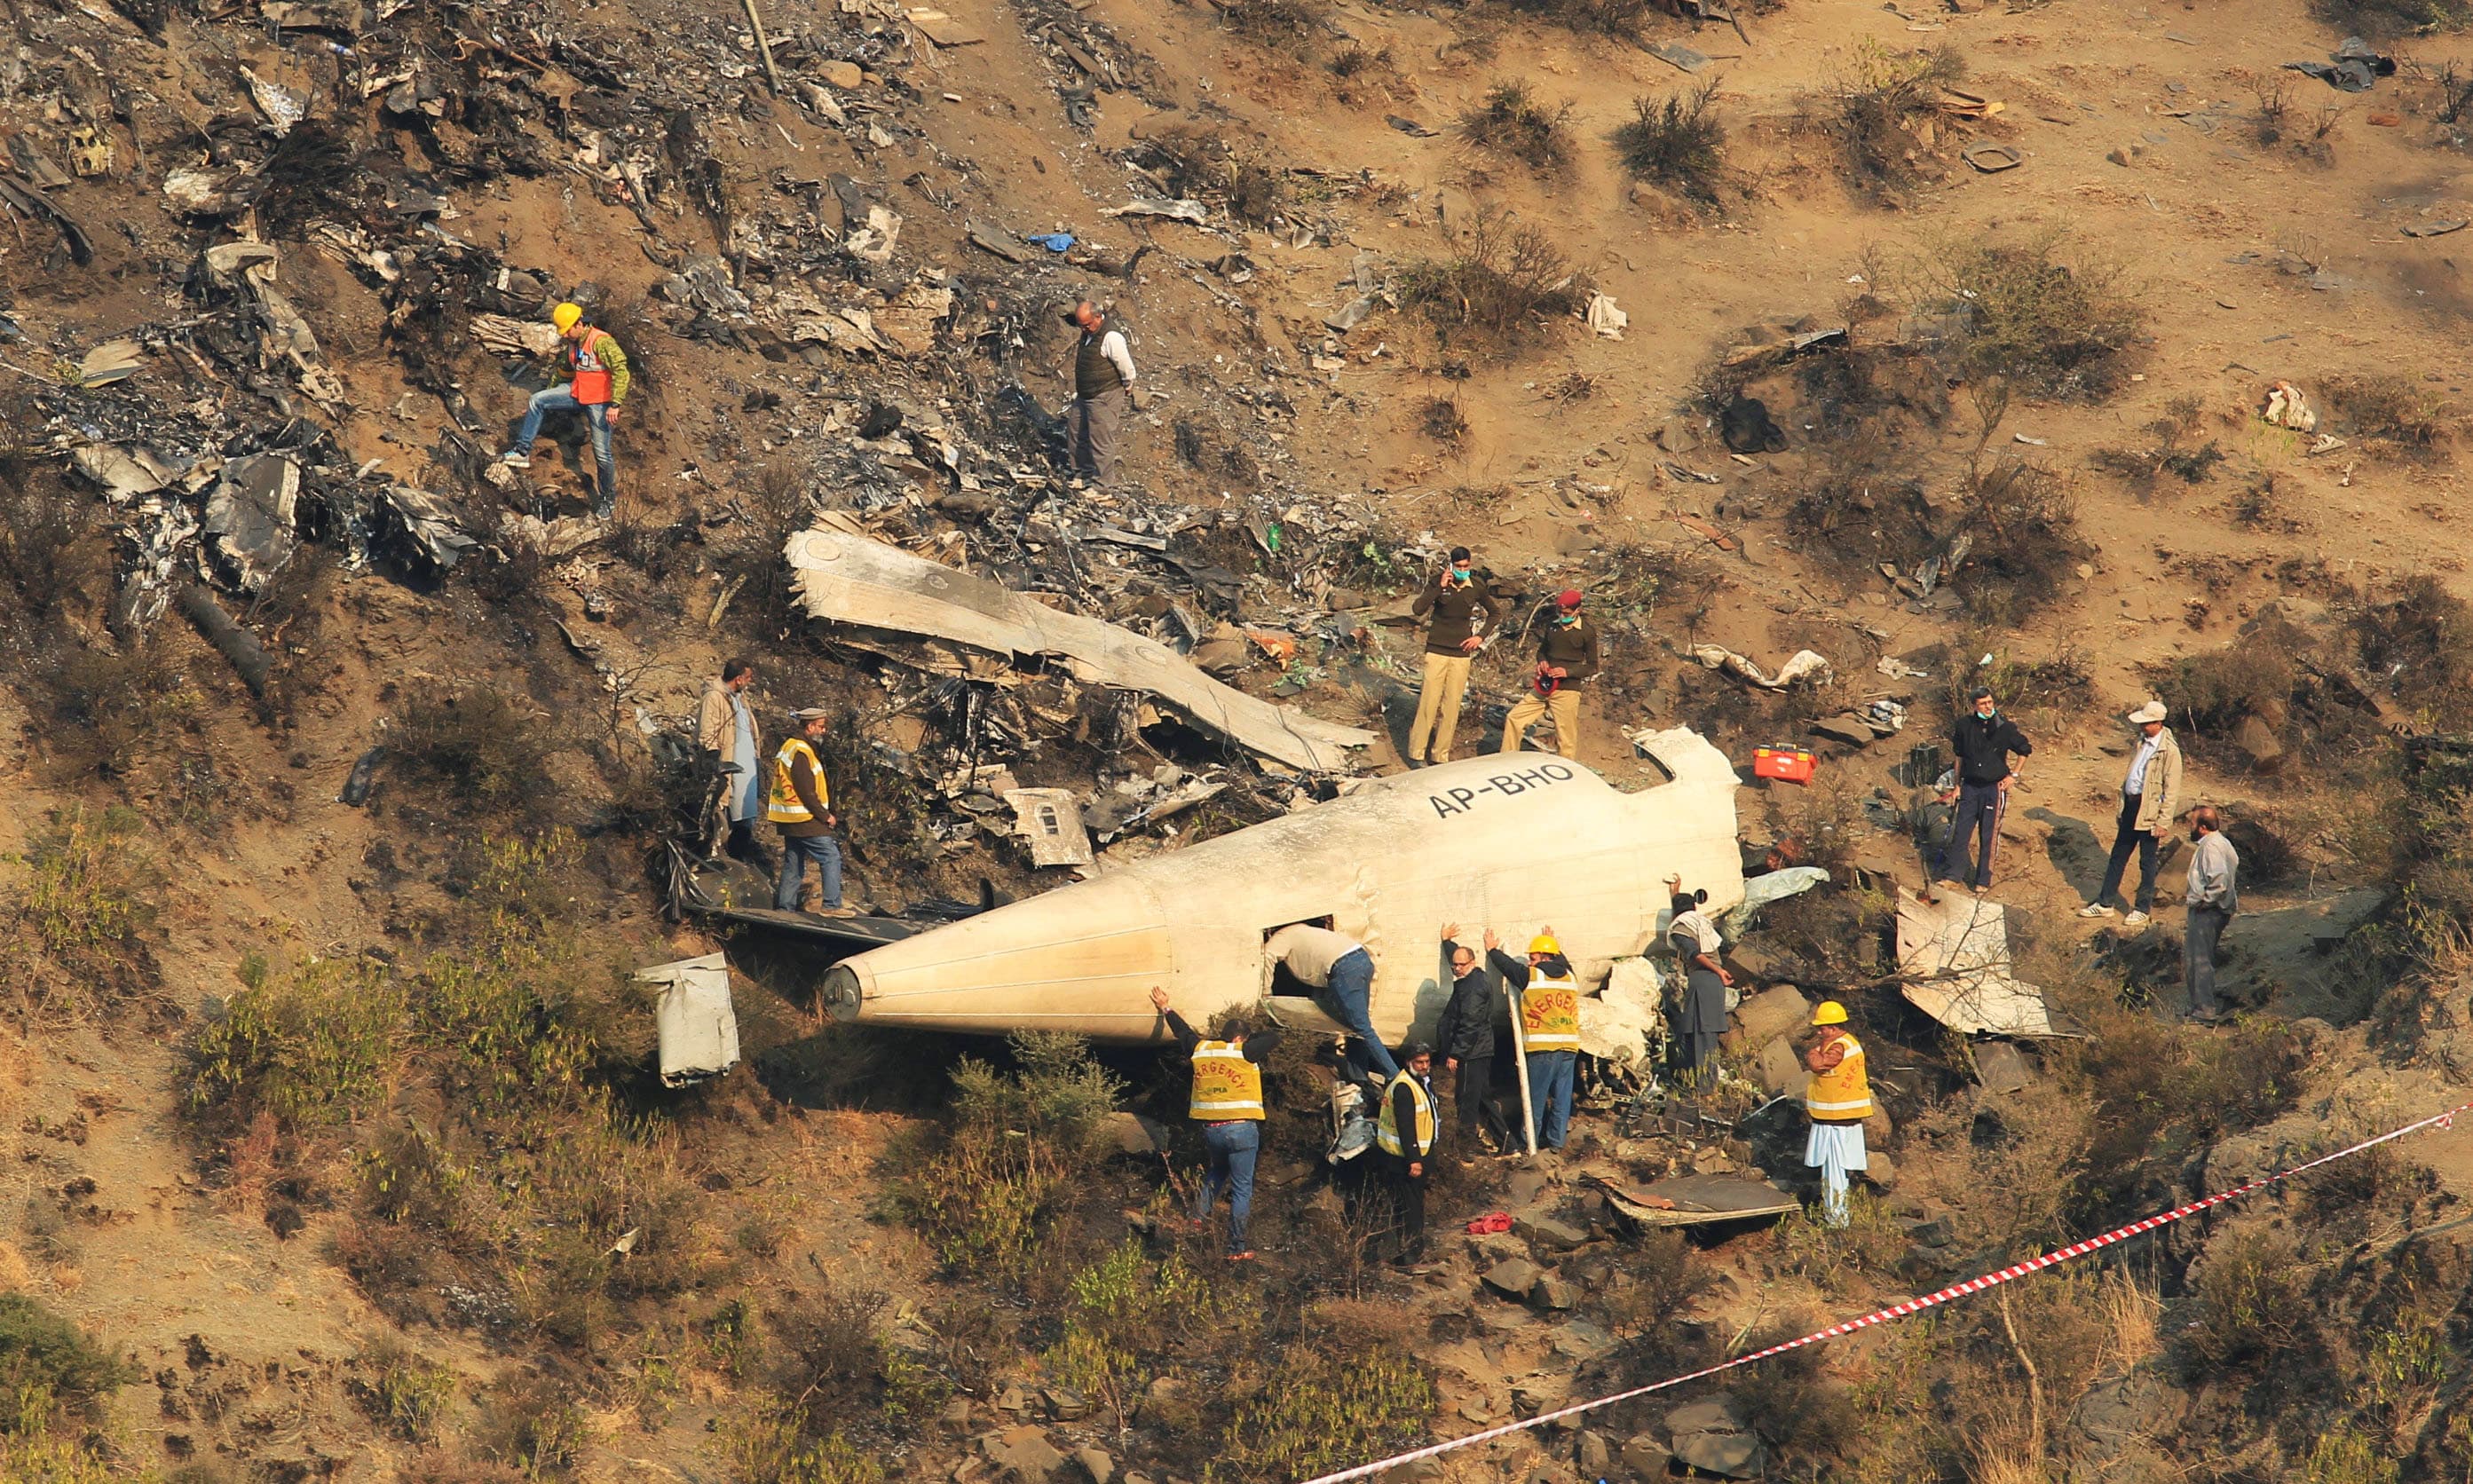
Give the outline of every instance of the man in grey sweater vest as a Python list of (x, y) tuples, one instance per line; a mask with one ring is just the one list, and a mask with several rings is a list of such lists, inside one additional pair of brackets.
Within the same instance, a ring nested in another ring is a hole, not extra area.
[(2215, 978), (2215, 953), (2220, 938), (2238, 906), (2237, 876), (2240, 854), (2222, 832), (2219, 810), (2203, 804), (2191, 812), (2193, 850), (2186, 882), (2185, 977), (2191, 1017), (2213, 1021), (2220, 1013)]

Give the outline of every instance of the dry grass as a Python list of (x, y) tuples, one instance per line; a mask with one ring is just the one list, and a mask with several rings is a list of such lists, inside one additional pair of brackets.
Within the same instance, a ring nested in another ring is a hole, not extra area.
[(1977, 384), (1997, 378), (2038, 396), (2099, 401), (2126, 382), (2125, 353), (2143, 333), (2147, 318), (2115, 262), (2080, 252), (2076, 263), (2063, 259), (2064, 238), (2053, 232), (2008, 243), (1986, 243), (1980, 239), (1949, 240), (1928, 251), (1919, 261), (1921, 275), (1954, 327), (1951, 347), (1962, 374)]
[(1487, 207), (1475, 216), (1460, 256), (1445, 262), (1422, 261), (1404, 267), (1399, 279), (1404, 306), (1413, 308), (1431, 323), (1447, 343), (1458, 336), (1494, 348), (1512, 345), (1540, 329), (1549, 319), (1574, 314), (1584, 296), (1570, 265), (1549, 232)]
[(1726, 175), (1724, 128), (1709, 109), (1718, 84), (1713, 81), (1687, 94), (1671, 95), (1659, 102), (1644, 98), (1635, 101), (1635, 118), (1618, 127), (1612, 138), (1623, 166), (1632, 176), (1704, 204), (1714, 204)]
[(1965, 60), (1953, 44), (1902, 55), (1867, 42), (1850, 61), (1836, 70), (1824, 91), (1804, 99), (1797, 119), (1799, 129), (1825, 138), (1837, 156), (1839, 173), (1858, 193), (1885, 203), (1895, 203), (1922, 180), (1915, 162), (1918, 125), (1933, 115), (1939, 89), (1965, 77)]

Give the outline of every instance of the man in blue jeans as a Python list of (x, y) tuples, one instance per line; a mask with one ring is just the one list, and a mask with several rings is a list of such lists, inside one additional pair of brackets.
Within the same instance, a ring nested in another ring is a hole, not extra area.
[(773, 905), (780, 911), (799, 911), (807, 861), (818, 865), (822, 891), (820, 915), (837, 917), (856, 915), (842, 905), (840, 848), (831, 831), (839, 826), (837, 817), (829, 808), (829, 795), (815, 746), (828, 728), (830, 713), (819, 707), (792, 712), (800, 730), (784, 741), (772, 762), (766, 817), (781, 831), (782, 855)]
[(581, 306), (564, 301), (553, 308), (551, 319), (561, 337), (560, 369), (564, 373), (560, 384), (534, 394), (503, 463), (513, 467), (526, 468), (545, 413), (576, 410), (586, 416), (596, 464), (593, 515), (607, 521), (614, 512), (614, 461), (611, 432), (621, 419), (623, 403), (633, 380), (626, 353), (613, 337), (588, 323)]
[(1525, 964), (1506, 953), (1498, 935), (1489, 928), (1482, 934), (1490, 964), (1510, 989), (1520, 1024), (1529, 1084), (1532, 1149), (1562, 1150), (1568, 1137), (1579, 1039), (1578, 1002), (1579, 987), (1574, 970), (1549, 925), (1530, 940)]
[(1328, 928), (1328, 917), (1319, 923), (1295, 923), (1273, 932), (1264, 944), (1266, 955), (1283, 963), (1291, 975), (1308, 987), (1328, 992), (1328, 1006), (1334, 1017), (1351, 1032), (1346, 1057), (1359, 1081), (1374, 1081), (1368, 1070), (1381, 1072), (1381, 1085), (1397, 1076), (1399, 1067), (1370, 1022), (1370, 988), (1375, 967), (1368, 951), (1356, 941)]
[[(1978, 684), (1970, 694), (1970, 710), (1954, 721), (1951, 743), (1956, 759), (1956, 785), (1941, 797), (1941, 803), (1956, 805), (1949, 836), (1933, 864), (1933, 880), (1957, 879), (1980, 898), (1989, 896), (2000, 829), (2013, 783), (2023, 775), (2011, 759), (2031, 754), (2032, 744), (2011, 720), (2000, 712), (1991, 689)], [(1938, 900), (1933, 886), (1927, 885), (1925, 900)], [(1975, 842), (1970, 864), (1969, 839)]]
[(1164, 988), (1154, 986), (1149, 998), (1193, 1068), (1188, 1114), (1202, 1123), (1207, 1161), (1193, 1218), (1197, 1228), (1206, 1223), (1223, 1189), (1229, 1197), (1230, 1210), (1227, 1259), (1233, 1263), (1255, 1258), (1248, 1237), (1255, 1170), (1266, 1111), (1262, 1097), (1261, 1065), (1280, 1037), (1277, 1028), (1256, 1031), (1244, 1017), (1232, 1017), (1221, 1026), (1221, 1040), (1205, 1040), (1172, 1008)]

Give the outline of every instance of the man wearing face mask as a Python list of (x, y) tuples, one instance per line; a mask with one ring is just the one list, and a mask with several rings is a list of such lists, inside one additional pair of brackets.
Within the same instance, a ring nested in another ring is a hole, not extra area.
[(2220, 938), (2238, 906), (2237, 876), (2240, 854), (2222, 831), (2220, 812), (2212, 806), (2201, 805), (2191, 812), (2193, 850), (2186, 880), (2185, 975), (2190, 1017), (2213, 1021), (2221, 1012), (2216, 993), (2215, 953)]
[(1564, 758), (1579, 756), (1580, 686), (1597, 671), (1599, 660), (1597, 629), (1581, 612), (1583, 594), (1576, 589), (1566, 589), (1557, 596), (1555, 615), (1548, 621), (1528, 691), (1509, 710), (1499, 753), (1520, 752), (1526, 728), (1550, 713), (1554, 726), (1557, 751)]
[[(1951, 831), (1934, 864), (1933, 880), (1957, 880), (1971, 886), (1977, 897), (1989, 895), (1999, 829), (2012, 785), (2021, 775), (2010, 757), (2031, 755), (2032, 744), (2008, 718), (2000, 713), (1990, 688), (1978, 685), (1971, 695), (1971, 711), (1957, 718), (1952, 734), (1952, 750), (1957, 759), (1957, 786), (1940, 797), (1943, 803), (1956, 803)], [(1959, 875), (1951, 874), (1952, 864), (1966, 866), (1968, 836), (1976, 836), (1972, 865)]]
[(1477, 578), (1468, 547), (1455, 545), (1442, 573), (1422, 590), (1412, 606), (1412, 615), (1428, 618), (1424, 677), (1416, 714), (1409, 732), (1407, 760), (1412, 767), (1449, 761), (1474, 654), (1482, 646), (1482, 629), (1501, 620), (1501, 605)]

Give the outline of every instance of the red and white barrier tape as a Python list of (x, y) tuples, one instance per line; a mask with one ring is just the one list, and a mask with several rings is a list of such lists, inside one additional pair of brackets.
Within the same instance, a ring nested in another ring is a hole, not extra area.
[(1957, 1298), (1968, 1296), (2087, 1255), (2388, 1142), (2431, 1128), (2451, 1128), (2454, 1116), (2473, 1110), (2471, 1101), (2437, 1114), (2227, 1190), (2129, 1224), (2028, 1260), (1695, 1372), (1555, 1410), (1309, 1480), (1305, 1484), (1344, 1484), (1392, 1468), (1490, 1441), (1698, 1380), (1869, 1327), (1903, 1318)]

